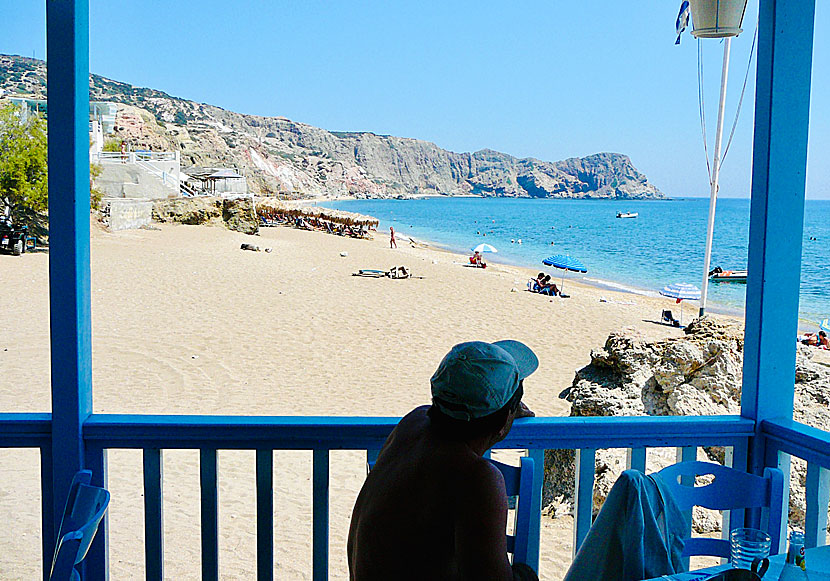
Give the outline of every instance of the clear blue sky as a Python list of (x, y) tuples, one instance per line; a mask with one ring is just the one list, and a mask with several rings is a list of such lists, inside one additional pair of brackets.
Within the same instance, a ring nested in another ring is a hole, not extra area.
[[(680, 0), (560, 2), (526, 0), (521, 2), (423, 1), (418, 3), (379, 1), (163, 1), (120, 2), (91, 0), (91, 70), (104, 76), (244, 113), (281, 116), (332, 130), (369, 131), (428, 140), (456, 152), (488, 148), (549, 161), (608, 150), (628, 154), (653, 183), (671, 196), (709, 195), (698, 112), (697, 43), (687, 32), (680, 47), (674, 46), (674, 23)], [(813, 67), (813, 90), (808, 197), (830, 199), (830, 138), (830, 45), (826, 33), (830, 7), (819, 1)], [(0, 27), (0, 52), (45, 57), (45, 1), (23, 2), (5, 2)], [(754, 63), (735, 139), (722, 170), (721, 195), (747, 197), (750, 188)], [(733, 41), (726, 129), (731, 125), (745, 72), (757, 16), (757, 0), (749, 0), (743, 34)], [(709, 143), (714, 135), (722, 50), (719, 40), (703, 42)]]

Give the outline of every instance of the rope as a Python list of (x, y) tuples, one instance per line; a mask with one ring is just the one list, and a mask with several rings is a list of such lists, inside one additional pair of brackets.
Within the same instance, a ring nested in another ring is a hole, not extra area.
[(702, 46), (700, 38), (698, 38), (697, 43), (698, 49), (697, 53), (698, 61), (698, 71), (699, 99), (699, 113), (706, 164), (710, 187), (712, 183), (712, 171), (709, 161), (706, 128), (704, 96)]
[(758, 30), (758, 26), (756, 22), (756, 27), (748, 63), (739, 102), (726, 147), (720, 161), (719, 168), (722, 166), (731, 144), (735, 133), (747, 85), (748, 77), (751, 69), (751, 65), (756, 45)]

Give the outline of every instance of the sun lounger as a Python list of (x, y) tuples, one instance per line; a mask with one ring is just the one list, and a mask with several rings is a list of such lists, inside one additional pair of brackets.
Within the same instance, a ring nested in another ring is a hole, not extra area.
[(371, 269), (362, 269), (357, 272), (352, 274), (352, 276), (357, 276), (378, 278), (382, 278), (388, 276), (388, 272), (383, 270)]
[(676, 327), (681, 327), (680, 321), (674, 318), (672, 312), (669, 310), (663, 310), (661, 316), (661, 322)]

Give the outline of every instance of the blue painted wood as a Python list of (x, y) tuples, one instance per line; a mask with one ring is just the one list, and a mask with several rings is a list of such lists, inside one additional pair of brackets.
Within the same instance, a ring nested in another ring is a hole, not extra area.
[(809, 462), (830, 470), (830, 433), (789, 419), (764, 420), (760, 426), (767, 443), (767, 447), (772, 453), (772, 461), (777, 460), (777, 451), (781, 451), (803, 459)]
[[(806, 171), (815, 0), (760, 0), (759, 17), (752, 185), (751, 199), (742, 399), (742, 415), (760, 422), (775, 417), (792, 418), (796, 345), (792, 339), (797, 330)], [(754, 438), (750, 445), (750, 471), (761, 475), (765, 455), (763, 438)]]
[[(538, 570), (538, 563), (534, 566), (530, 561), (529, 549), (531, 536), (535, 535), (538, 529), (534, 529), (533, 499), (534, 473), (536, 469), (534, 459), (529, 457), (522, 457), (520, 461), (521, 465), (517, 492), (518, 500), (516, 512), (514, 558), (514, 562), (522, 562)], [(539, 470), (543, 470), (540, 465)]]
[(162, 450), (149, 448), (143, 450), (143, 475), (144, 509), (145, 565), (145, 577), (147, 581), (160, 581), (164, 578), (163, 567), (163, 457)]
[[(109, 529), (108, 514), (105, 512), (98, 526), (97, 530), (84, 563), (85, 571), (84, 579), (102, 581), (107, 581), (109, 577)], [(92, 472), (90, 484), (106, 490), (108, 479), (107, 451), (97, 444), (91, 444), (86, 447), (85, 466)]]
[(257, 530), (257, 581), (272, 581), (274, 569), (274, 555), (273, 551), (274, 535), (273, 471), (273, 451), (269, 449), (257, 449), (256, 454)]
[(315, 449), (313, 453), (313, 537), (312, 541), (313, 553), (313, 566), (312, 577), (314, 581), (325, 581), (328, 577), (329, 525), (329, 450)]
[(645, 473), (646, 469), (647, 453), (647, 448), (643, 447), (637, 448), (629, 448), (627, 451), (627, 455), (626, 459), (627, 469), (633, 469)]
[(34, 448), (42, 447), (51, 444), (51, 414), (45, 413), (0, 413), (0, 445), (4, 448), (15, 448), (19, 447)]
[(377, 461), (380, 451), (379, 449), (371, 449), (367, 451), (367, 474), (374, 466)]
[[(227, 449), (250, 449), (269, 447), (284, 449), (380, 449), (400, 418), (388, 417), (317, 417), (122, 415), (96, 414), (87, 420), (84, 427), (85, 439), (104, 441), (108, 447), (131, 448), (200, 448), (206, 446)], [(617, 447), (622, 448), (647, 446), (718, 445), (726, 446), (739, 444), (754, 433), (754, 421), (736, 416), (710, 417), (597, 417), (529, 418), (516, 421), (506, 439), (497, 448), (533, 449)]]
[(217, 476), (217, 449), (200, 449), (200, 456), (201, 520), (201, 549), (202, 581), (218, 581), (218, 499)]
[(805, 539), (805, 546), (809, 548), (826, 545), (827, 541), (828, 513), (828, 504), (830, 504), (830, 471), (812, 463), (808, 463), (807, 468), (805, 494), (806, 492)]
[[(784, 484), (783, 475), (780, 470), (768, 469), (764, 478), (708, 462), (686, 461), (663, 468), (658, 473), (684, 515), (691, 515), (691, 510), (695, 505), (716, 510), (727, 510), (738, 508), (782, 506)], [(729, 541), (722, 539), (709, 539), (702, 541), (691, 539), (691, 526), (686, 531), (687, 540), (683, 556), (706, 555), (725, 557), (729, 555)], [(773, 546), (777, 546), (780, 536), (780, 510), (769, 512), (770, 518), (765, 528), (773, 538)], [(695, 487), (695, 476), (714, 475), (714, 480), (708, 485)]]
[[(726, 447), (724, 466), (745, 472), (747, 468), (748, 456), (748, 445)], [(742, 508), (734, 508), (736, 509), (722, 511), (722, 525), (721, 538), (725, 539), (729, 539), (730, 531), (735, 528), (740, 528), (745, 526), (745, 510)]]
[[(520, 518), (527, 518), (528, 515), (521, 514), (521, 498), (519, 498), (519, 502), (516, 508), (516, 518), (514, 522), (514, 534), (507, 536), (507, 551), (514, 555), (514, 562), (525, 562), (527, 547), (527, 528), (520, 528)], [(506, 496), (513, 497), (520, 495), (522, 471), (521, 468), (509, 465), (490, 459), (491, 463), (501, 471), (504, 480)], [(532, 481), (532, 473), (526, 476)], [(516, 555), (518, 549), (520, 556)]]
[[(41, 492), (41, 507), (42, 565), (42, 577), (44, 581), (48, 581), (56, 544), (55, 522), (52, 513), (54, 504), (52, 492), (52, 472), (53, 460), (51, 456), (51, 446), (47, 444), (40, 448)], [(4, 445), (4, 440), (0, 439)]]
[(528, 452), (528, 457), (534, 460), (534, 468), (531, 501), (529, 512), (531, 516), (527, 555), (527, 564), (531, 566), (535, 571), (539, 572), (540, 554), (540, 537), (543, 481), (544, 481), (545, 450), (541, 449), (530, 449)]
[(573, 555), (575, 556), (588, 533), (592, 524), (593, 494), (595, 471), (595, 459), (596, 449), (575, 449), (575, 467), (574, 522)]
[(50, 249), (50, 316), (54, 502), (53, 517), (59, 520), (73, 475), (84, 466), (84, 449), (82, 437), (82, 423), (92, 411), (89, 227), (89, 185), (88, 0), (51, 0), (46, 3), (47, 40), (48, 126)]
[[(697, 448), (693, 446), (687, 446), (685, 447), (679, 447), (676, 451), (676, 459), (678, 463), (688, 462), (692, 462), (696, 460), (697, 452)], [(691, 507), (687, 507), (680, 510), (685, 520), (684, 529), (686, 538), (691, 537), (693, 512)], [(684, 486), (694, 486), (694, 476), (680, 476), (680, 483)], [(690, 560), (688, 555), (684, 555), (683, 560), (684, 565), (687, 571), (690, 566)]]

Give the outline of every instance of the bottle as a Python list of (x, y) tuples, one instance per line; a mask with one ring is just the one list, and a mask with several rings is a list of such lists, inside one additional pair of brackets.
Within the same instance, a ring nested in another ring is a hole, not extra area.
[(800, 531), (795, 530), (790, 533), (789, 540), (789, 545), (785, 565), (779, 577), (779, 581), (791, 581), (804, 580), (808, 579), (806, 572), (806, 567), (804, 541), (804, 533)]

